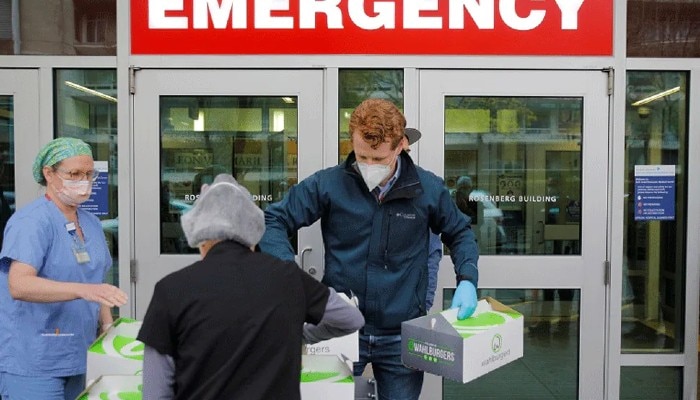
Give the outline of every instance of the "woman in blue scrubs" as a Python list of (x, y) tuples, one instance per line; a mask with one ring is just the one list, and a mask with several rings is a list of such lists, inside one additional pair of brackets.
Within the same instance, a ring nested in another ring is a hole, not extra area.
[(33, 166), (33, 175), (38, 184), (46, 187), (46, 193), (13, 214), (6, 226), (0, 258), (0, 372), (0, 390), (3, 400), (73, 400), (85, 387), (87, 348), (94, 340), (98, 331), (112, 323), (111, 307), (124, 305), (128, 295), (115, 286), (102, 283), (112, 262), (99, 219), (78, 206), (89, 198), (96, 173), (90, 146), (81, 140), (72, 138), (58, 138), (45, 145), (37, 156)]

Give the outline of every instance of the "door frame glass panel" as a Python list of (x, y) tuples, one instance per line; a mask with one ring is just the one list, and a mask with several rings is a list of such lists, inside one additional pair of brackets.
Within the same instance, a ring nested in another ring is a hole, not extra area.
[[(605, 346), (606, 308), (605, 266), (607, 257), (608, 171), (608, 114), (607, 75), (598, 71), (452, 71), (428, 70), (420, 72), (420, 127), (424, 137), (429, 136), (430, 140), (423, 140), (419, 151), (431, 157), (420, 157), (421, 166), (440, 175), (444, 173), (446, 129), (445, 113), (436, 110), (445, 110), (445, 101), (448, 96), (583, 98), (583, 125), (581, 157), (581, 169), (582, 173), (580, 211), (583, 223), (580, 228), (580, 254), (550, 255), (543, 254), (523, 255), (496, 254), (479, 256), (480, 291), (494, 289), (504, 290), (553, 289), (577, 289), (580, 296), (579, 332), (588, 332), (585, 336), (579, 336), (578, 398), (604, 398), (606, 355), (601, 351)], [(441, 263), (435, 304), (442, 304), (443, 288), (454, 287), (454, 273), (450, 257), (444, 257)], [(442, 393), (441, 378), (427, 374), (423, 393)], [(557, 149), (544, 146), (540, 163), (544, 166), (546, 151)], [(540, 186), (544, 192), (546, 173), (542, 173)]]
[[(137, 74), (138, 90), (133, 99), (134, 134), (134, 250), (137, 273), (134, 287), (132, 313), (138, 319), (143, 317), (150, 301), (155, 283), (166, 275), (194, 262), (200, 258), (197, 254), (167, 254), (161, 251), (160, 235), (161, 195), (162, 131), (161, 108), (165, 99), (174, 97), (193, 98), (238, 97), (242, 98), (261, 97), (289, 97), (298, 102), (296, 128), (298, 133), (294, 147), (293, 161), (297, 164), (296, 179), (301, 180), (322, 168), (323, 130), (323, 72), (318, 70), (141, 70)], [(319, 226), (316, 224), (298, 231), (297, 247), (304, 256), (304, 267), (322, 266), (323, 252)], [(197, 112), (192, 119), (196, 121), (201, 113)]]
[(32, 173), (32, 165), (42, 142), (40, 137), (39, 122), (36, 111), (39, 100), (38, 92), (39, 78), (38, 70), (32, 69), (23, 70), (19, 69), (5, 70), (0, 70), (0, 96), (11, 96), (13, 105), (12, 119), (13, 123), (14, 156), (13, 156), (15, 179), (15, 208), (19, 208), (35, 199), (40, 192), (40, 187), (34, 180)]

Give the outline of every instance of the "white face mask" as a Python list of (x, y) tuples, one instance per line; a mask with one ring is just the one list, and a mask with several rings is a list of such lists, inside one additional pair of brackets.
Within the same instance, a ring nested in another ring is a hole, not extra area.
[(92, 181), (87, 180), (75, 181), (61, 178), (64, 187), (60, 190), (57, 190), (57, 195), (61, 201), (70, 206), (76, 206), (85, 202), (91, 196)]
[(357, 164), (361, 174), (370, 192), (381, 183), (384, 179), (388, 177), (391, 172), (391, 168), (389, 165), (379, 164), (370, 164), (362, 163), (358, 162)]
[(357, 162), (358, 168), (370, 192), (371, 191), (387, 178), (388, 178), (392, 171), (395, 162), (398, 157), (397, 153), (393, 160), (387, 164), (369, 164)]

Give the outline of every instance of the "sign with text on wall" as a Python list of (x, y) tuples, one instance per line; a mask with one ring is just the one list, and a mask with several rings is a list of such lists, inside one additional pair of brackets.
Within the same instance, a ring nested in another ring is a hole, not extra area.
[(98, 177), (93, 183), (91, 195), (89, 199), (81, 205), (81, 208), (86, 210), (99, 217), (109, 215), (108, 178), (109, 176), (108, 161), (94, 161), (94, 170), (98, 173)]
[(254, 54), (285, 55), (308, 54), (477, 55), (542, 55), (605, 56), (612, 55), (613, 31), (613, 0), (551, 0), (529, 1), (502, 0), (225, 0), (131, 0), (131, 54)]
[(675, 220), (675, 197), (676, 183), (675, 179), (676, 165), (635, 165), (635, 185), (634, 198), (635, 220)]

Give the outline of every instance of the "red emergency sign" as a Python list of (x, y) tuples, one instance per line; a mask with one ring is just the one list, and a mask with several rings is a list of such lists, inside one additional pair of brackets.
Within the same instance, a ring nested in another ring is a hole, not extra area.
[(613, 32), (613, 0), (131, 0), (131, 53), (136, 54), (236, 54), (280, 55), (359, 54), (428, 55), (553, 55), (608, 56), (612, 54)]

